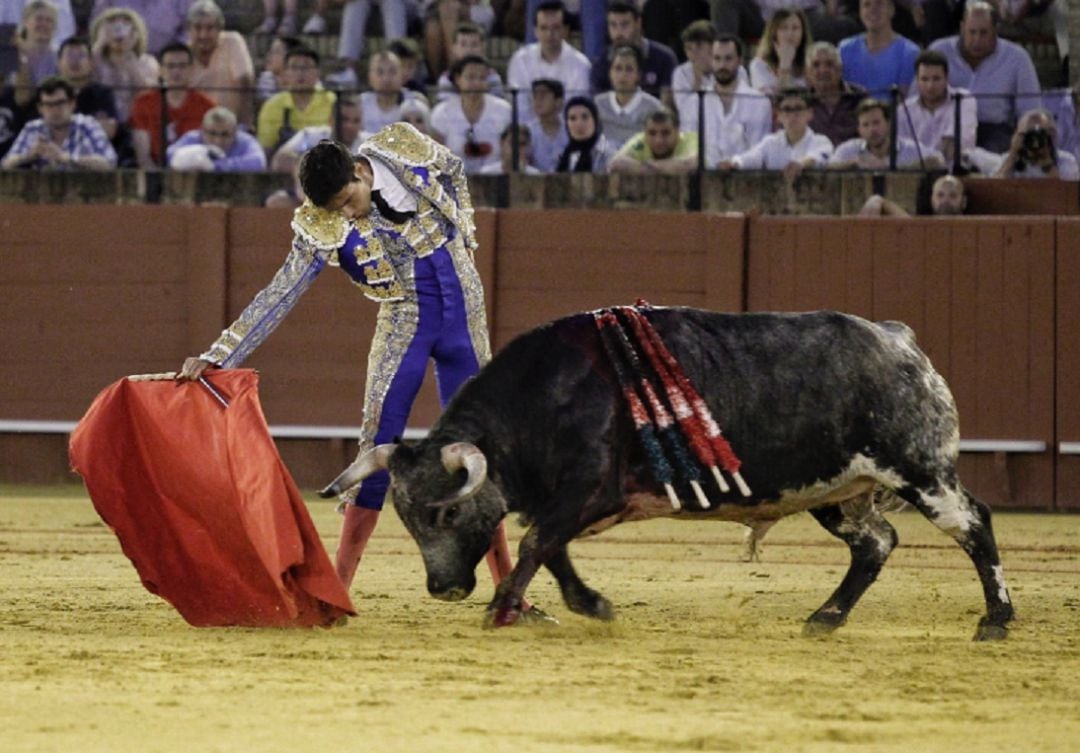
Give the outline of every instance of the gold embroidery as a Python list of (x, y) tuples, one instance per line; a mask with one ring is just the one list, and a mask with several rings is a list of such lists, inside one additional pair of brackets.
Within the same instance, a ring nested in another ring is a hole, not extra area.
[(351, 228), (351, 223), (341, 212), (328, 210), (314, 205), (310, 200), (306, 200), (303, 204), (295, 210), (291, 226), (295, 233), (317, 249), (328, 251), (335, 250), (343, 244)]
[(371, 153), (382, 161), (389, 163), (402, 162), (409, 166), (419, 166), (426, 165), (432, 161), (435, 155), (435, 142), (423, 135), (409, 123), (399, 122), (386, 127), (364, 142), (360, 149), (361, 154)]

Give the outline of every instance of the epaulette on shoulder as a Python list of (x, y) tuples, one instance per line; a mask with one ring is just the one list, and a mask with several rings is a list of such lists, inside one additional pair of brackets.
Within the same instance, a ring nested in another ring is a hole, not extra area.
[(436, 155), (436, 142), (425, 136), (409, 123), (397, 122), (383, 128), (363, 143), (359, 150), (361, 154), (370, 153), (378, 157), (386, 155), (405, 162), (407, 166), (423, 166), (432, 162)]
[(295, 210), (291, 225), (294, 232), (306, 242), (321, 250), (335, 250), (344, 244), (351, 227), (349, 220), (340, 212), (317, 207), (308, 199)]

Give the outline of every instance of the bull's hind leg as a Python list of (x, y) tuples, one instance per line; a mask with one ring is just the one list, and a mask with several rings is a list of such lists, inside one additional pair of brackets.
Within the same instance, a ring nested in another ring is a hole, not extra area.
[(556, 553), (547, 559), (545, 565), (556, 579), (559, 585), (566, 604), (573, 612), (597, 619), (608, 621), (613, 620), (615, 615), (613, 606), (607, 599), (584, 583), (576, 572), (569, 557), (567, 546), (563, 545)]
[(958, 481), (953, 487), (944, 486), (928, 491), (910, 488), (899, 490), (897, 494), (916, 507), (940, 529), (956, 540), (973, 561), (982, 585), (987, 611), (980, 620), (974, 640), (994, 640), (1006, 638), (1008, 624), (1014, 617), (1014, 611), (1005, 581), (993, 532), (989, 507), (972, 496)]
[(882, 567), (898, 540), (895, 530), (874, 506), (872, 494), (867, 494), (840, 505), (812, 509), (811, 512), (821, 525), (848, 545), (851, 553), (851, 564), (840, 585), (823, 605), (809, 617), (804, 627), (804, 635), (813, 636), (831, 632), (845, 623), (848, 614), (865, 591), (876, 579)]

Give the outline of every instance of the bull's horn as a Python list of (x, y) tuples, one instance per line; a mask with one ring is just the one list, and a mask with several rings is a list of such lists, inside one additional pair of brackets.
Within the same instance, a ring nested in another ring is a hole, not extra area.
[(445, 507), (470, 497), (479, 489), (486, 479), (487, 473), (487, 461), (481, 450), (471, 443), (463, 442), (458, 442), (443, 446), (441, 453), (442, 463), (448, 472), (455, 473), (463, 467), (467, 470), (468, 476), (463, 486), (454, 494), (446, 499), (431, 503), (433, 507)]
[(330, 498), (335, 497), (374, 473), (378, 471), (387, 469), (389, 460), (397, 446), (396, 444), (381, 444), (363, 453), (349, 466), (329, 485), (319, 492), (320, 496), (324, 498)]

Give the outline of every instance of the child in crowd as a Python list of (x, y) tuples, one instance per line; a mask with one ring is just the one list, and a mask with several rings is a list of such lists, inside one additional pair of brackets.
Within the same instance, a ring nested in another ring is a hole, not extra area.
[(806, 168), (819, 168), (825, 166), (833, 152), (833, 145), (826, 136), (815, 133), (809, 126), (813, 116), (810, 93), (804, 88), (786, 89), (779, 95), (776, 105), (777, 118), (781, 125), (781, 130), (771, 133), (751, 148), (718, 165), (719, 169), (766, 170), (783, 170), (786, 179), (793, 180)]
[(532, 96), (531, 115), (526, 121), (531, 130), (533, 163), (543, 173), (555, 173), (559, 158), (569, 141), (562, 115), (565, 95), (563, 83), (557, 79), (539, 78), (532, 82), (531, 89)]
[(401, 120), (401, 107), (406, 99), (422, 96), (410, 90), (405, 89), (402, 84), (402, 67), (399, 58), (393, 52), (383, 51), (372, 56), (369, 61), (368, 78), (370, 90), (361, 94), (361, 105), (364, 113), (366, 130), (375, 133), (391, 123)]
[[(504, 130), (500, 136), (499, 148), (500, 152), (500, 160), (486, 164), (479, 173), (487, 175), (509, 174), (515, 172), (530, 175), (537, 175), (542, 173), (530, 163), (531, 153), (531, 132), (528, 126), (520, 125), (515, 128), (513, 124), (509, 124)], [(515, 170), (514, 151), (514, 138), (516, 134), (518, 155)]]
[(604, 132), (613, 148), (617, 150), (634, 135), (642, 131), (646, 118), (663, 106), (660, 101), (640, 88), (642, 57), (640, 50), (632, 45), (619, 45), (612, 52), (609, 74), (613, 90), (596, 95), (595, 101)]
[[(453, 40), (450, 50), (450, 64), (470, 55), (482, 57), (485, 55), (484, 33), (482, 28), (473, 22), (461, 22), (455, 29)], [(438, 79), (436, 101), (437, 103), (457, 94), (450, 79), (448, 71), (444, 71)], [(499, 73), (492, 68), (489, 72), (487, 81), (489, 93), (495, 96), (503, 97), (503, 83)]]

